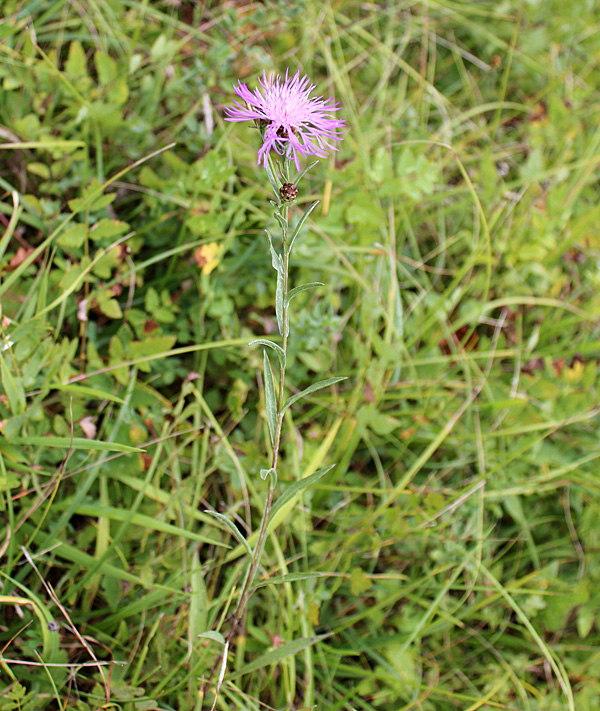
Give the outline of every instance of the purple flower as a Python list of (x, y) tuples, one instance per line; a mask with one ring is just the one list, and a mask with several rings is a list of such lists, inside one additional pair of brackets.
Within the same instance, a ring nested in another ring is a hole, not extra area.
[(226, 108), (226, 120), (238, 122), (249, 120), (257, 121), (263, 133), (263, 144), (258, 152), (258, 164), (262, 161), (266, 168), (271, 149), (279, 155), (287, 155), (300, 171), (299, 155), (306, 156), (313, 155), (323, 159), (330, 150), (338, 150), (332, 141), (342, 141), (346, 122), (333, 114), (341, 109), (332, 99), (310, 98), (311, 91), (316, 87), (307, 76), (300, 77), (299, 72), (291, 79), (286, 71), (285, 77), (278, 76), (267, 78), (266, 71), (258, 81), (260, 86), (253, 93), (240, 80), (233, 90), (247, 105), (247, 107), (234, 100), (234, 105)]

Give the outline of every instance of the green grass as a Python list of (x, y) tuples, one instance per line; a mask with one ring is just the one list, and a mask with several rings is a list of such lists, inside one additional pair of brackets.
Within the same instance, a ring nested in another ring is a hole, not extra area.
[[(593, 3), (432, 0), (231, 3), (116, 0), (4, 0), (0, 35), (0, 294), (2, 310), (0, 476), (1, 487), (0, 710), (121, 708), (125, 711), (211, 708), (217, 663), (248, 557), (240, 536), (254, 543), (267, 487), (258, 474), (269, 462), (261, 351), (245, 344), (275, 330), (274, 283), (264, 229), (274, 227), (266, 175), (256, 168), (257, 132), (222, 120), (234, 80), (298, 66), (341, 102), (349, 131), (339, 153), (310, 172), (300, 206), (321, 199), (297, 243), (292, 261), (292, 283), (323, 281), (327, 286), (294, 299), (287, 374), (294, 394), (317, 380), (347, 375), (345, 382), (315, 393), (286, 412), (277, 497), (297, 480), (333, 463), (337, 465), (284, 509), (270, 531), (243, 635), (232, 646), (217, 709), (454, 710), (594, 711), (600, 691), (598, 408), (600, 241), (597, 235), (600, 89), (599, 11)], [(202, 275), (194, 256), (212, 242), (220, 248), (216, 270)]]

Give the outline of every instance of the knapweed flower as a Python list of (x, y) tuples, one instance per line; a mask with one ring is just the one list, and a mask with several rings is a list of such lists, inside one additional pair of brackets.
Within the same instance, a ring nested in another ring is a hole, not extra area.
[(342, 141), (344, 132), (345, 120), (336, 118), (335, 113), (341, 109), (334, 99), (311, 98), (310, 94), (317, 84), (311, 84), (307, 76), (300, 77), (299, 71), (291, 79), (286, 71), (285, 77), (277, 76), (267, 78), (266, 71), (258, 81), (260, 87), (251, 92), (240, 80), (233, 91), (245, 102), (245, 106), (234, 100), (234, 105), (226, 108), (226, 120), (237, 122), (252, 120), (258, 123), (263, 136), (263, 144), (259, 150), (257, 163), (266, 167), (271, 149), (279, 155), (286, 155), (300, 171), (299, 155), (325, 158), (329, 150), (338, 150), (333, 141)]

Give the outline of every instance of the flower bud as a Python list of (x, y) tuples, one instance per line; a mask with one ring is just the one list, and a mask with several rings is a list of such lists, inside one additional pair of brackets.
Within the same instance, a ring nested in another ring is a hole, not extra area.
[(298, 189), (296, 185), (292, 183), (284, 183), (279, 190), (280, 199), (284, 202), (290, 202), (294, 200), (298, 195)]

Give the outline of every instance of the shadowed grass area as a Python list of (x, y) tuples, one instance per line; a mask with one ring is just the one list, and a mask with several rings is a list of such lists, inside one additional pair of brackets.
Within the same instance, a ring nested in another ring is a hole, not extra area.
[(598, 668), (598, 364), (599, 270), (598, 209), (600, 12), (593, 3), (417, 1), (186, 2), (111, 0), (4, 1), (0, 32), (0, 318), (1, 646), (2, 710), (121, 708), (125, 711), (211, 708), (214, 697), (214, 674), (261, 518), (267, 487), (258, 474), (270, 461), (260, 349), (246, 346), (254, 338), (277, 338), (272, 271), (264, 230), (275, 227), (266, 175), (255, 166), (260, 134), (248, 126), (222, 122), (233, 81), (298, 67), (341, 103), (349, 131), (340, 150), (311, 171), (297, 202), (301, 209), (320, 199), (296, 244), (291, 266), (294, 284), (321, 281), (327, 286), (302, 293), (293, 302), (288, 364), (290, 395), (332, 375), (349, 378), (286, 410), (276, 496), (321, 468), (337, 465), (281, 507), (271, 526), (244, 628), (232, 647), (216, 708), (429, 711), (496, 709), (595, 711), (600, 688)]

